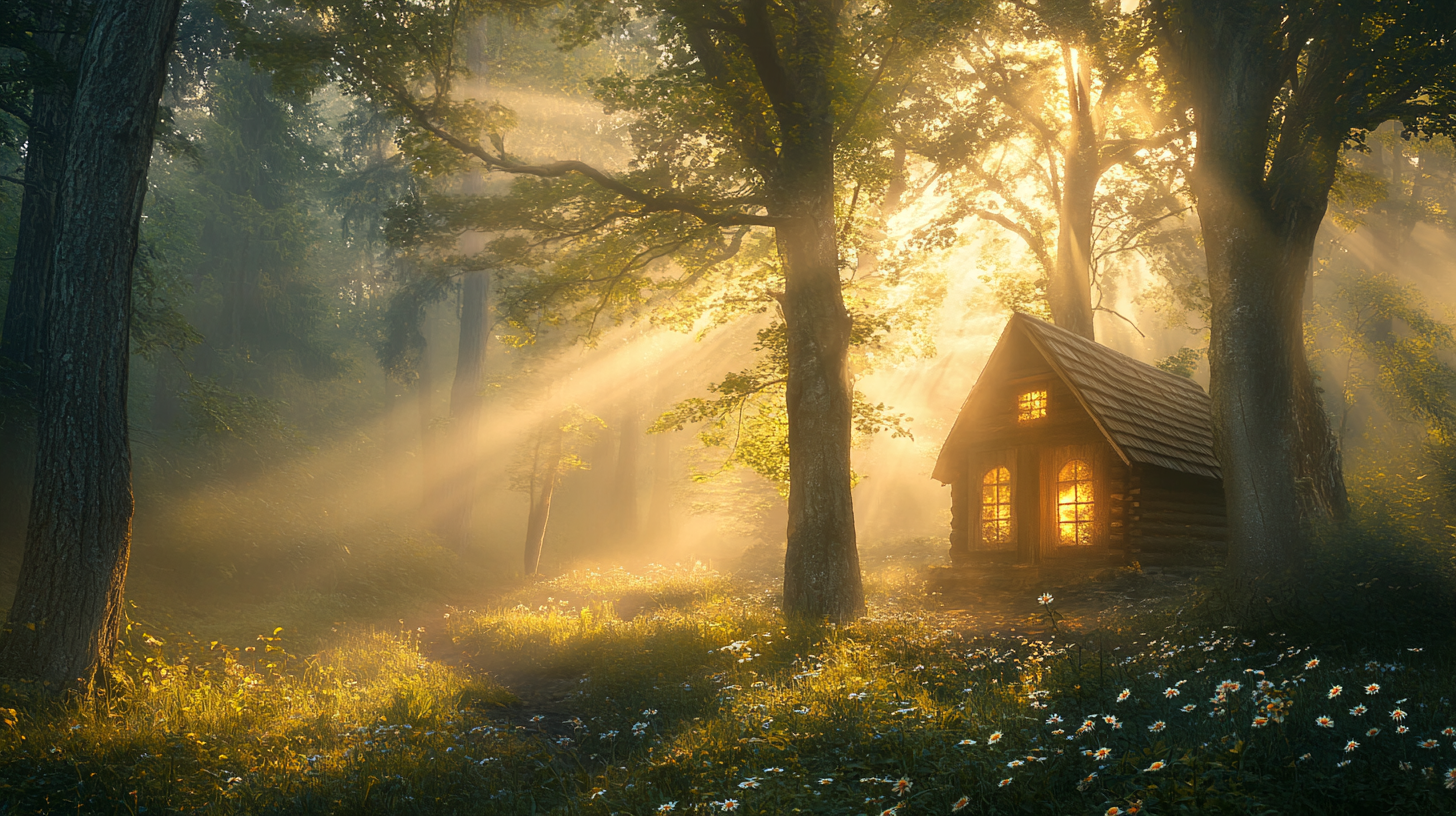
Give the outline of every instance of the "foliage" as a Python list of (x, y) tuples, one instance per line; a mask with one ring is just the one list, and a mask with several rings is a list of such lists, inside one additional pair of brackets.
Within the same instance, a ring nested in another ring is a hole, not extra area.
[(546, 479), (559, 480), (565, 472), (590, 469), (591, 465), (583, 456), (600, 431), (607, 426), (603, 420), (574, 403), (547, 414), (518, 445), (509, 470), (510, 486), (512, 490), (528, 493), (534, 501)]
[[(753, 368), (733, 373), (708, 387), (713, 398), (687, 398), (655, 420), (648, 433), (679, 431), (690, 425), (700, 425), (699, 438), (704, 447), (727, 450), (717, 468), (696, 474), (695, 479), (709, 479), (714, 473), (744, 465), (776, 486), (781, 496), (787, 496), (789, 475), (788, 426), (782, 395), (787, 382), (787, 336), (782, 322), (775, 322), (758, 332), (754, 350), (759, 359)], [(884, 430), (894, 437), (910, 438), (904, 413), (892, 413), (884, 403), (872, 403), (857, 390), (854, 395), (854, 432), (863, 441)], [(886, 324), (857, 314), (851, 344), (857, 351), (879, 344)]]
[[(488, 803), (492, 813), (897, 813), (910, 808), (990, 813), (1040, 809), (1082, 813), (1197, 812), (1356, 814), (1396, 807), (1435, 813), (1450, 805), (1452, 707), (1449, 657), (1416, 637), (1364, 649), (1197, 628), (1169, 617), (1123, 620), (1049, 639), (961, 635), (928, 602), (916, 572), (887, 572), (877, 580), (873, 614), (849, 626), (783, 627), (763, 584), (695, 567), (587, 570), (510, 591), (480, 613), (454, 609), (423, 636), (349, 633), (313, 658), (301, 659), (288, 629), (266, 628), (251, 651), (133, 625), (119, 675), (107, 695), (56, 704), (7, 686), (0, 777), (17, 814), (75, 807), (121, 813), (139, 810), (442, 813)], [(492, 672), (538, 689), (561, 687), (565, 695), (543, 707), (537, 692), (518, 701), (494, 680), (432, 660), (428, 638), (443, 624), (435, 642), (492, 656)]]

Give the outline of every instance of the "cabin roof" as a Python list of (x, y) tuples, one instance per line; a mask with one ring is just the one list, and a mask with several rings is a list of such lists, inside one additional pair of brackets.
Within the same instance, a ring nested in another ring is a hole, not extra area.
[(945, 483), (953, 479), (959, 472), (956, 453), (973, 433), (969, 414), (979, 395), (989, 389), (988, 381), (1004, 375), (996, 363), (1018, 336), (1030, 342), (1073, 393), (1120, 457), (1128, 464), (1141, 463), (1211, 478), (1222, 477), (1213, 448), (1210, 398), (1196, 382), (1159, 369), (1024, 313), (1014, 314), (960, 412), (937, 461), (934, 477)]

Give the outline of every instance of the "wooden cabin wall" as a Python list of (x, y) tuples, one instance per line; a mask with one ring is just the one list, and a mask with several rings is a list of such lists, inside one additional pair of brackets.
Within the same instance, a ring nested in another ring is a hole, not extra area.
[(1187, 552), (1210, 548), (1218, 550), (1226, 548), (1226, 513), (1222, 485), (1218, 480), (1186, 474), (1153, 466), (1142, 465), (1131, 469), (1127, 506), (1127, 529), (1129, 548), (1132, 552)]
[(951, 528), (949, 540), (950, 548), (950, 558), (953, 564), (961, 562), (969, 556), (974, 509), (971, 505), (969, 477), (963, 474), (962, 477), (951, 483)]

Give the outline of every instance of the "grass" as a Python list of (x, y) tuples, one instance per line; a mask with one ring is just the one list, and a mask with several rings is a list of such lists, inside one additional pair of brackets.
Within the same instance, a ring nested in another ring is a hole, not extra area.
[[(1090, 632), (1074, 632), (1057, 621), (1059, 600), (1042, 607), (1048, 623), (1039, 637), (990, 637), (956, 631), (953, 619), (931, 610), (923, 573), (900, 560), (870, 575), (872, 613), (850, 626), (787, 626), (777, 612), (771, 576), (721, 574), (697, 567), (578, 571), (551, 581), (519, 584), (479, 611), (451, 610), (428, 635), (344, 628), (330, 647), (309, 656), (292, 655), (288, 631), (265, 630), (245, 647), (159, 636), (133, 625), (114, 686), (94, 698), (53, 702), (7, 685), (0, 740), (0, 813), (557, 814), (751, 813), (881, 814), (886, 813), (1294, 813), (1451, 812), (1456, 804), (1456, 672), (1449, 651), (1427, 643), (1386, 642), (1361, 650), (1188, 624), (1170, 610)], [(448, 665), (434, 656), (459, 650), (483, 659), (491, 674)], [(518, 697), (491, 677), (507, 678)]]

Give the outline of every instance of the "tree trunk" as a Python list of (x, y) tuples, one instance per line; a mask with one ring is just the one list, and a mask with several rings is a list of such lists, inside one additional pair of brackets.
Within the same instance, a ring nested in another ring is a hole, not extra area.
[(541, 555), (554, 492), (558, 480), (562, 450), (562, 432), (559, 418), (553, 418), (538, 434), (536, 442), (536, 454), (533, 461), (533, 472), (524, 561), (525, 575), (538, 575)]
[(480, 436), (486, 356), (489, 286), (489, 272), (478, 271), (466, 274), (462, 284), (462, 296), (457, 364), (451, 391), (452, 477), (439, 487), (442, 503), (440, 534), (448, 546), (459, 552), (467, 549), (475, 504), (480, 484)]
[(425, 526), (433, 531), (438, 528), (437, 480), (439, 472), (437, 457), (438, 446), (433, 426), (433, 405), (434, 387), (428, 330), (429, 310), (428, 305), (422, 309), (419, 330), (422, 339), (415, 380), (413, 384), (416, 421), (418, 427), (420, 466), (421, 511)]
[(157, 110), (181, 0), (110, 0), (98, 7), (83, 55), (58, 199), (54, 261), (45, 307), (37, 470), (21, 575), (0, 654), (0, 675), (40, 679), (55, 688), (92, 683), (99, 668), (111, 659), (119, 636), (133, 509), (126, 407), (132, 272)]
[(83, 12), (78, 2), (50, 4), (38, 22), (37, 47), (54, 59), (57, 73), (50, 85), (34, 89), (24, 168), (25, 187), (20, 208), (16, 248), (0, 339), (0, 356), (14, 365), (13, 378), (0, 378), (0, 450), (6, 451), (0, 466), (0, 539), (13, 535), (17, 543), (24, 534), (35, 467), (34, 411), (37, 397), (44, 301), (54, 254), (55, 199), (63, 167), (75, 78), (85, 40), (85, 29), (74, 30), (85, 22), (72, 17)]
[(611, 490), (612, 534), (619, 542), (634, 543), (639, 533), (638, 487), (639, 453), (643, 430), (641, 424), (641, 412), (635, 393), (628, 393), (618, 423), (618, 444), (614, 479)]
[(62, 174), (73, 101), (73, 87), (85, 43), (85, 31), (73, 28), (81, 22), (74, 18), (86, 11), (76, 1), (52, 3), (39, 21), (43, 32), (36, 35), (38, 49), (55, 60), (56, 75), (48, 86), (35, 88), (31, 112), (32, 121), (27, 131), (24, 176), (26, 185), (20, 209), (16, 249), (0, 344), (0, 354), (34, 372), (39, 370), (44, 302), (53, 261), (58, 188)]
[(1233, 13), (1221, 7), (1191, 6), (1183, 10), (1189, 31), (1182, 55), (1184, 76), (1194, 78), (1192, 96), (1198, 140), (1193, 184), (1207, 257), (1211, 303), (1211, 392), (1216, 445), (1228, 507), (1230, 568), (1243, 581), (1300, 565), (1307, 546), (1307, 519), (1316, 515), (1344, 516), (1346, 502), (1338, 450), (1304, 355), (1302, 293), (1317, 231), (1326, 211), (1340, 133), (1331, 145), (1302, 138), (1299, 156), (1281, 155), (1266, 179), (1272, 104), (1280, 85), (1277, 61), (1259, 32), (1278, 24), (1253, 18), (1278, 11), (1254, 6)]
[(1090, 98), (1091, 70), (1089, 60), (1075, 61), (1070, 46), (1063, 45), (1063, 54), (1069, 97), (1070, 127), (1064, 151), (1062, 194), (1059, 209), (1058, 248), (1052, 277), (1048, 282), (1048, 304), (1055, 324), (1088, 339), (1095, 339), (1091, 293), (1092, 228), (1096, 191), (1101, 173), (1097, 122)]
[[(852, 325), (841, 294), (838, 238), (835, 219), (834, 136), (835, 122), (829, 73), (836, 45), (838, 4), (821, 0), (796, 3), (797, 29), (788, 48), (795, 71), (782, 103), (774, 103), (783, 137), (770, 209), (793, 220), (775, 229), (778, 249), (784, 265), (785, 286), (781, 301), (787, 336), (787, 371), (786, 396), (790, 479), (783, 607), (786, 615), (849, 621), (863, 612), (864, 604), (853, 511), (850, 468), (852, 389), (847, 359)], [(769, 25), (750, 14), (749, 25)]]

